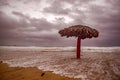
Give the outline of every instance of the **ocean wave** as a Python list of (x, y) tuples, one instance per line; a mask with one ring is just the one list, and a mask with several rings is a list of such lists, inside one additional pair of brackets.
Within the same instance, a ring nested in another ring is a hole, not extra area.
[[(2, 50), (5, 49), (17, 51), (17, 50), (21, 50), (22, 48), (22, 51), (26, 51), (27, 49), (27, 52), (29, 48), (29, 51), (39, 51), (43, 52), (56, 51), (74, 51), (72, 52), (76, 51), (76, 47), (33, 47), (35, 46), (29, 47), (23, 47), (9, 46), (0, 46), (0, 50), (1, 48)], [(81, 50), (83, 52), (120, 52), (120, 47), (82, 47)]]

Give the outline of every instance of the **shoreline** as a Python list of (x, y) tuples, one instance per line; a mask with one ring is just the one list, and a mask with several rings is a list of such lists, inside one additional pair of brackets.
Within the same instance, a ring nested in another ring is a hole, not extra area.
[(57, 74), (52, 73), (52, 71), (44, 71), (40, 70), (36, 67), (8, 67), (10, 66), (6, 63), (3, 63), (3, 61), (0, 61), (0, 80), (82, 80), (78, 78), (71, 78), (63, 76), (61, 76)]
[[(25, 71), (32, 67), (34, 68), (36, 67), (38, 71), (41, 70), (43, 70), (37, 75), (40, 77), (45, 70), (45, 76), (48, 70), (53, 77), (53, 74), (58, 74), (58, 75), (63, 77), (64, 76), (71, 78), (70, 80), (74, 80), (73, 78), (79, 78), (78, 80), (115, 80), (120, 80), (120, 59), (120, 49), (109, 49), (103, 48), (103, 50), (99, 49), (96, 52), (94, 48), (92, 49), (86, 49), (87, 51), (81, 53), (81, 55), (82, 55), (80, 60), (76, 59), (76, 53), (67, 51), (66, 52), (60, 51), (55, 52), (51, 51), (47, 52), (41, 52), (39, 48), (38, 49), (34, 48), (0, 48), (0, 61), (4, 61), (3, 62), (8, 64), (9, 65), (8, 69), (10, 67), (14, 67), (14, 68), (18, 67), (18, 66), (23, 68), (22, 71), (20, 69), (21, 73), (16, 77), (23, 75), (24, 71), (24, 69), (26, 70)], [(47, 79), (45, 77), (45, 79), (41, 79), (41, 80), (45, 80)], [(31, 72), (34, 73), (36, 76), (37, 74), (37, 73)], [(38, 77), (37, 79), (33, 79), (35, 80), (39, 80)], [(30, 80), (28, 79), (21, 79), (24, 80)], [(56, 79), (55, 80), (60, 80), (62, 79)], [(24, 74), (25, 75), (30, 73), (28, 73)], [(15, 79), (18, 80), (22, 80), (20, 79)], [(62, 80), (67, 80), (68, 79), (64, 79)], [(15, 80), (14, 78), (11, 80)], [(7, 79), (3, 79), (1, 80), (5, 80)], [(13, 76), (13, 73), (9, 73), (12, 74)], [(31, 68), (30, 72), (32, 70)], [(50, 80), (48, 78), (47, 80)], [(64, 48), (63, 50), (65, 50)], [(1, 65), (0, 67), (1, 69)], [(26, 67), (24, 68), (22, 67)], [(7, 80), (9, 80), (8, 78)], [(46, 51), (46, 48), (45, 49)]]

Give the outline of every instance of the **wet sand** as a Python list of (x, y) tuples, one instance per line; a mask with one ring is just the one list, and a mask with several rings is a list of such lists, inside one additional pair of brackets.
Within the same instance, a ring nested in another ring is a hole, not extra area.
[(40, 70), (35, 67), (25, 67), (27, 68), (23, 67), (9, 67), (5, 62), (4, 64), (1, 60), (0, 65), (0, 80), (81, 80), (79, 79), (70, 78), (62, 76), (55, 74), (51, 73), (53, 72), (48, 71), (44, 71)]

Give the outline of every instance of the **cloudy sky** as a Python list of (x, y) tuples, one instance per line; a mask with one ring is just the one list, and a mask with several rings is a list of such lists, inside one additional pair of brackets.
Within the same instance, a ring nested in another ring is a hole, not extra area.
[(76, 40), (78, 40), (74, 37), (68, 38), (64, 37), (60, 37), (58, 33), (59, 30), (69, 26), (78, 24), (85, 25), (89, 26), (98, 30), (100, 34), (98, 38), (95, 38), (82, 40), (82, 46), (120, 46), (120, 0), (0, 0), (0, 45), (10, 45), (29, 46), (76, 46)]

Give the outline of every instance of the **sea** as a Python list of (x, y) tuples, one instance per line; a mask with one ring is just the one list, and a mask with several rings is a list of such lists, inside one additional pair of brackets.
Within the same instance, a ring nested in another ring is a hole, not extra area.
[(36, 67), (41, 70), (47, 71), (51, 71), (56, 74), (60, 74), (58, 75), (74, 78), (79, 78), (82, 80), (120, 80), (120, 47), (82, 47), (81, 50), (81, 57), (80, 59), (76, 59), (76, 47), (38, 47), (32, 46), (28, 47), (12, 46), (0, 46), (0, 60), (4, 62), (4, 63), (8, 63), (10, 67)]

